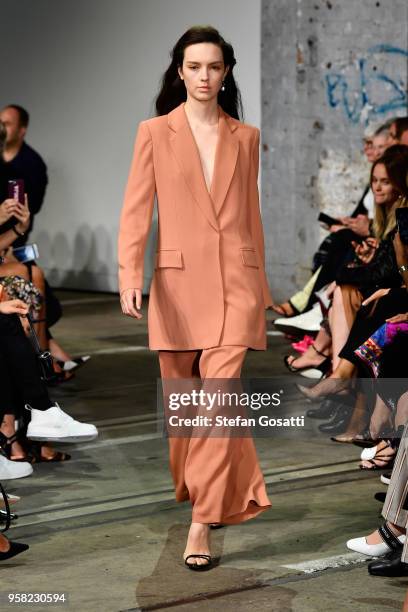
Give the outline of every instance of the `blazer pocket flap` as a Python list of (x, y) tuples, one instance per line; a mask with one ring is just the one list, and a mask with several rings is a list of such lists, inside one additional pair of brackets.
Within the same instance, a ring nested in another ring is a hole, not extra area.
[(258, 262), (256, 254), (255, 249), (249, 248), (242, 248), (241, 250), (240, 248), (243, 263), (244, 265), (252, 267), (259, 268)]
[(161, 250), (156, 253), (156, 257), (155, 268), (183, 268), (182, 258), (182, 254), (180, 250)]

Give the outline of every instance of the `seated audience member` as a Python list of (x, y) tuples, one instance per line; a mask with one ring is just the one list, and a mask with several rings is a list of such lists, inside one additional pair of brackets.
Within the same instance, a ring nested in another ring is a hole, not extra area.
[(319, 426), (320, 431), (335, 433), (344, 432), (332, 439), (338, 442), (352, 442), (361, 446), (371, 446), (362, 451), (360, 469), (383, 469), (392, 465), (394, 459), (398, 429), (408, 421), (407, 404), (402, 407), (393, 396), (397, 392), (401, 395), (405, 392), (408, 372), (406, 358), (408, 347), (408, 247), (401, 241), (399, 232), (396, 232), (393, 242), (398, 270), (402, 277), (404, 287), (378, 290), (363, 302), (363, 306), (358, 312), (347, 341), (340, 354), (341, 359), (337, 374), (342, 376), (341, 380), (330, 379), (333, 384), (331, 389), (326, 388), (326, 393), (338, 393), (342, 386), (344, 393), (349, 378), (356, 373), (363, 377), (368, 376), (375, 378), (376, 384), (373, 391), (375, 397), (374, 408), (370, 415), (370, 404), (362, 397), (358, 398), (354, 407), (342, 408), (340, 403), (341, 397), (334, 395), (324, 402), (320, 408), (308, 412), (308, 416), (315, 418), (333, 418), (333, 422)]
[[(28, 313), (28, 307), (20, 300), (0, 302), (0, 371), (2, 394), (0, 437), (0, 444), (8, 459), (14, 461), (63, 461), (70, 457), (63, 453), (57, 452), (45, 445), (41, 441), (68, 442), (77, 442), (93, 439), (97, 436), (97, 428), (93, 425), (79, 422), (68, 415), (54, 402), (50, 400), (46, 387), (41, 380), (35, 355), (32, 347), (23, 330), (19, 317)], [(22, 426), (15, 432), (15, 420), (22, 421)]]
[[(3, 154), (5, 170), (7, 179), (23, 179), (25, 190), (27, 194), (31, 216), (30, 224), (25, 233), (16, 240), (15, 246), (20, 246), (26, 243), (33, 227), (34, 217), (40, 210), (42, 206), (48, 181), (46, 165), (38, 153), (25, 142), (25, 138), (29, 123), (29, 113), (19, 105), (12, 104), (5, 107), (0, 113), (0, 118), (6, 129), (6, 139)], [(3, 231), (15, 226), (15, 222), (12, 218), (6, 225)], [(7, 198), (8, 193), (0, 193), (0, 202)]]
[(393, 141), (393, 144), (399, 144), (408, 145), (408, 117), (399, 117), (394, 120), (390, 127), (390, 135)]
[[(408, 424), (407, 422), (402, 435), (382, 513), (385, 521), (381, 527), (367, 536), (354, 538), (347, 542), (347, 547), (351, 550), (373, 557), (382, 557), (382, 559), (372, 561), (368, 566), (368, 570), (371, 575), (393, 577), (408, 576), (408, 541), (405, 536), (408, 524), (408, 501), (407, 496), (408, 474)], [(399, 402), (408, 404), (408, 392), (400, 398)]]
[[(401, 145), (394, 145), (373, 165), (371, 179), (375, 200), (374, 237), (355, 247), (357, 258), (341, 268), (337, 273), (336, 282), (332, 290), (333, 297), (328, 314), (329, 328), (324, 324), (316, 338), (315, 344), (310, 346), (300, 357), (287, 356), (285, 363), (291, 371), (305, 371), (308, 367), (316, 369), (328, 358), (331, 349), (333, 374), (329, 378), (350, 378), (353, 373), (353, 365), (341, 359), (341, 352), (348, 339), (355, 319), (364, 299), (368, 297), (381, 287), (399, 287), (402, 282), (395, 256), (393, 242), (396, 223), (395, 208), (408, 206), (408, 187), (405, 179), (408, 166), (408, 147)], [(304, 391), (309, 398), (317, 398), (325, 394), (325, 380), (312, 388)]]
[[(25, 234), (30, 225), (30, 216), (28, 199), (26, 195), (26, 201), (23, 205), (15, 200), (8, 198), (2, 203), (0, 198), (0, 252), (3, 252), (3, 256), (0, 260), (0, 282), (6, 289), (10, 298), (18, 298), (24, 301), (37, 312), (35, 327), (42, 347), (50, 351), (57, 361), (55, 367), (59, 382), (63, 382), (72, 378), (73, 371), (85, 363), (89, 357), (83, 356), (73, 358), (62, 348), (51, 334), (49, 328), (57, 322), (61, 316), (62, 312), (59, 302), (48, 285), (40, 267), (31, 262), (24, 264), (20, 263), (9, 253), (11, 245), (15, 246), (18, 236)], [(0, 192), (6, 191), (6, 180), (5, 165), (2, 161), (2, 153), (6, 135), (6, 130), (0, 120)], [(14, 221), (10, 226), (10, 220)]]
[[(315, 293), (320, 291), (327, 285), (334, 280), (336, 272), (348, 255), (352, 241), (369, 235), (370, 220), (374, 215), (374, 199), (370, 183), (365, 188), (359, 201), (351, 215), (339, 218), (342, 224), (329, 227), (330, 234), (321, 244), (313, 259), (312, 276), (301, 290), (292, 296), (288, 301), (281, 304), (277, 304), (272, 307), (277, 313), (286, 317), (291, 317), (310, 309), (316, 301)], [(380, 151), (391, 143), (388, 124), (377, 129), (367, 128), (364, 134), (363, 149), (367, 160), (371, 165), (380, 155)], [(305, 329), (300, 326), (305, 322), (293, 320), (286, 323), (278, 318), (275, 322), (276, 327), (282, 331), (286, 331), (286, 326), (297, 327), (306, 331), (315, 331), (311, 329)], [(375, 138), (377, 146), (373, 146)]]

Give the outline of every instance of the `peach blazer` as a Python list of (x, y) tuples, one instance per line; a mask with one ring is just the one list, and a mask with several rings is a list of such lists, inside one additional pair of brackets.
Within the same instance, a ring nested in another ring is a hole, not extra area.
[(272, 304), (264, 267), (264, 242), (260, 214), (257, 182), (259, 159), (259, 130), (232, 118), (219, 107), (219, 129), (211, 190), (207, 189), (199, 152), (182, 103), (168, 114), (141, 122), (138, 129), (120, 222), (118, 258), (120, 293), (129, 288), (142, 288), (144, 252), (151, 224), (155, 194), (158, 202), (158, 242), (154, 275), (150, 291), (148, 315), (149, 345), (152, 350), (186, 350), (210, 348), (221, 345), (241, 345), (256, 349), (266, 349), (265, 308)]

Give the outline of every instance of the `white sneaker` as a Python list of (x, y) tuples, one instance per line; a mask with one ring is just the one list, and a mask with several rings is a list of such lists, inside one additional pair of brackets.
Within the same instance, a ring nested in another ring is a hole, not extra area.
[(12, 461), (0, 454), (0, 481), (3, 480), (23, 478), (23, 477), (30, 476), (33, 472), (33, 468), (31, 464), (27, 462), (22, 462)]
[(386, 473), (381, 475), (380, 480), (383, 484), (389, 485), (391, 480), (391, 473)]
[[(368, 544), (365, 537), (361, 537), (348, 540), (346, 544), (347, 548), (354, 551), (370, 556), (378, 557), (383, 556), (391, 551), (391, 548), (384, 542), (372, 545)], [(406, 535), (401, 535), (397, 538), (401, 544), (404, 544)]]
[(294, 333), (298, 336), (300, 332), (316, 332), (320, 330), (320, 326), (323, 319), (320, 303), (318, 301), (310, 310), (293, 317), (288, 317), (275, 319), (273, 323), (276, 328), (284, 333)]
[(28, 426), (27, 433), (27, 438), (34, 440), (41, 441), (68, 442), (66, 443), (89, 441), (95, 439), (98, 435), (97, 428), (92, 424), (82, 423), (74, 419), (63, 411), (56, 402), (55, 405), (44, 411), (38, 410), (26, 405), (26, 408), (31, 411), (31, 420)]

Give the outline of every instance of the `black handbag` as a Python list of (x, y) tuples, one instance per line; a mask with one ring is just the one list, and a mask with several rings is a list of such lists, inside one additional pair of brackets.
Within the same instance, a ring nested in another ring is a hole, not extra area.
[(54, 369), (53, 364), (53, 358), (50, 351), (42, 351), (39, 342), (38, 338), (33, 325), (33, 320), (30, 313), (27, 317), (29, 323), (31, 340), (35, 353), (37, 357), (37, 361), (39, 365), (41, 379), (45, 382), (53, 382), (57, 379), (57, 375)]

